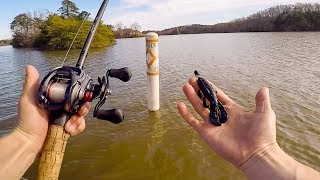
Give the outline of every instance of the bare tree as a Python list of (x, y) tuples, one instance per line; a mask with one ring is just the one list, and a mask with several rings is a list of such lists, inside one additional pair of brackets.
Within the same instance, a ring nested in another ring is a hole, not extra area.
[(138, 36), (140, 32), (141, 28), (141, 25), (137, 22), (135, 22), (131, 24), (130, 27), (134, 32), (135, 36)]
[(123, 30), (124, 26), (122, 22), (118, 22), (114, 27), (115, 27), (116, 31), (120, 31)]

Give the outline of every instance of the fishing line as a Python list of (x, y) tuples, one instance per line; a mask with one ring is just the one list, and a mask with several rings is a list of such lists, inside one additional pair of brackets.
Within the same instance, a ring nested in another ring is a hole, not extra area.
[(75, 40), (79, 33), (86, 19), (88, 18), (89, 14), (84, 18), (84, 21), (83, 19), (82, 23), (79, 28), (70, 46), (66, 54), (62, 63), (61, 68), (63, 66), (70, 51), (75, 41)]
[[(94, 21), (91, 26), (91, 30), (89, 31), (78, 60), (76, 66), (64, 66), (55, 68), (49, 72), (41, 82), (37, 96), (37, 102), (38, 106), (51, 111), (49, 119), (50, 124), (48, 128), (48, 132), (41, 155), (38, 174), (38, 180), (44, 180), (51, 179), (58, 180), (59, 175), (67, 142), (69, 135), (64, 129), (65, 124), (70, 120), (71, 116), (79, 112), (79, 111), (84, 105), (97, 99), (99, 100), (94, 109), (93, 116), (94, 117), (101, 120), (105, 120), (116, 124), (121, 123), (124, 119), (123, 112), (119, 109), (101, 109), (111, 91), (109, 87), (109, 78), (116, 78), (124, 82), (129, 81), (132, 75), (130, 69), (126, 67), (121, 69), (108, 69), (106, 75), (102, 77), (98, 77), (98, 83), (95, 83), (91, 77), (83, 71), (83, 65), (94, 36), (107, 6), (109, 0), (103, 0), (103, 1)], [(83, 22), (78, 31), (70, 47), (71, 47), (84, 23)]]

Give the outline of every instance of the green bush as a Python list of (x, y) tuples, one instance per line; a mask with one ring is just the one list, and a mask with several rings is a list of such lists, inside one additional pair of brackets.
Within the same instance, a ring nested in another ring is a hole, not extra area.
[[(41, 49), (48, 50), (63, 50), (68, 49), (72, 42), (78, 30), (82, 23), (82, 20), (75, 18), (64, 18), (58, 15), (51, 15), (40, 27), (40, 32), (39, 36), (35, 39), (34, 46)], [(101, 23), (100, 24), (94, 38), (91, 47), (94, 48), (104, 47), (112, 44), (115, 42), (113, 33), (112, 29), (105, 25)], [(78, 49), (82, 48), (92, 24), (90, 21), (85, 20), (85, 21), (71, 49)]]

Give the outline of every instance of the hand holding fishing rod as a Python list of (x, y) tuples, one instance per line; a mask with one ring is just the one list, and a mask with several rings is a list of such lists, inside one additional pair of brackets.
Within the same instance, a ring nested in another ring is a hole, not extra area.
[(108, 70), (106, 74), (103, 78), (98, 77), (98, 83), (93, 83), (93, 80), (81, 69), (74, 67), (67, 67), (63, 67), (52, 70), (43, 80), (40, 86), (38, 101), (40, 106), (51, 111), (50, 116), (50, 125), (47, 137), (42, 153), (39, 169), (39, 179), (46, 179), (53, 176), (58, 177), (63, 157), (64, 151), (69, 134), (64, 131), (64, 124), (70, 119), (71, 115), (77, 113), (84, 104), (98, 98), (99, 100), (94, 110), (93, 116), (99, 119), (106, 120), (115, 123), (121, 123), (124, 117), (120, 109), (102, 110), (99, 108), (105, 103), (106, 99), (110, 94), (109, 83), (109, 77), (114, 77), (126, 82), (130, 79), (131, 74), (128, 68)]
[(48, 132), (46, 141), (43, 148), (39, 166), (38, 179), (58, 179), (66, 145), (69, 134), (64, 131), (64, 126), (73, 114), (77, 113), (86, 102), (91, 102), (95, 99), (100, 99), (94, 109), (93, 116), (99, 119), (106, 120), (117, 124), (123, 121), (124, 117), (120, 109), (104, 110), (99, 109), (105, 102), (108, 96), (112, 94), (109, 85), (109, 77), (113, 77), (125, 82), (129, 81), (131, 77), (131, 72), (128, 68), (116, 69), (111, 69), (107, 71), (105, 76), (98, 78), (98, 82), (95, 84), (91, 77), (83, 71), (83, 65), (95, 33), (98, 27), (104, 12), (108, 4), (108, 0), (104, 0), (94, 21), (85, 43), (81, 52), (77, 63), (75, 67), (69, 66), (63, 66), (54, 69), (47, 74), (42, 81), (39, 89), (38, 100), (39, 106), (50, 111), (50, 126)]

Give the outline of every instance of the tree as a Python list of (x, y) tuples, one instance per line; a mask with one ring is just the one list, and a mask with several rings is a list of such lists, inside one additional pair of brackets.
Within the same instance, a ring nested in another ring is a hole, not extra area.
[(141, 30), (141, 26), (138, 22), (134, 22), (134, 23), (130, 25), (130, 27), (134, 32), (134, 34), (136, 37), (139, 36), (140, 30)]
[(32, 17), (30, 13), (22, 13), (15, 17), (13, 21), (11, 22), (10, 27), (10, 28), (12, 31), (21, 33), (26, 34), (30, 32), (32, 28), (33, 22), (33, 21)]
[(124, 26), (122, 22), (118, 22), (113, 28), (114, 33), (116, 38), (123, 36), (123, 32)]
[(63, 6), (61, 7), (60, 7), (58, 11), (60, 12), (62, 17), (67, 18), (74, 17), (78, 16), (78, 10), (79, 10), (76, 5), (76, 4), (71, 1), (71, 0), (62, 0), (61, 4)]
[(15, 17), (13, 21), (11, 22), (10, 27), (13, 32), (13, 34), (12, 45), (15, 47), (31, 47), (34, 41), (37, 32), (37, 27), (34, 22), (35, 22), (31, 14), (32, 13), (22, 13)]
[[(68, 49), (78, 30), (82, 22), (81, 20), (74, 18), (64, 18), (58, 15), (51, 15), (45, 23), (41, 28), (41, 32), (34, 44), (34, 46), (40, 49), (51, 50), (64, 50)], [(104, 47), (114, 43), (114, 35), (111, 29), (104, 24), (100, 23), (94, 39), (92, 43), (91, 48), (95, 48)], [(84, 24), (79, 33), (71, 49), (77, 49), (82, 48), (88, 33), (90, 30), (90, 26), (92, 22), (85, 20)]]
[(82, 20), (87, 19), (88, 19), (91, 14), (89, 12), (85, 11), (81, 11), (78, 16), (78, 18)]
[(284, 13), (280, 14), (279, 17), (278, 15), (274, 21), (274, 27), (275, 31), (287, 31), (287, 27), (286, 23), (287, 25), (288, 14)]
[[(91, 14), (83, 10), (80, 14), (77, 13), (78, 9), (74, 3), (69, 0), (62, 0), (62, 6), (59, 10), (61, 15), (51, 13), (47, 10), (38, 10), (33, 13), (23, 13), (16, 16), (12, 22), (10, 27), (13, 32), (13, 38), (11, 44), (15, 47), (35, 47), (44, 50), (63, 50), (68, 49), (78, 30), (81, 24), (84, 23), (84, 24), (79, 33), (72, 48), (74, 49), (78, 49), (82, 47), (92, 24), (93, 23), (86, 19)], [(95, 48), (108, 46), (114, 43), (114, 34), (110, 27), (100, 23), (91, 47)]]
[(139, 23), (135, 22), (133, 23), (128, 27), (124, 25), (123, 24), (122, 22), (118, 22), (116, 25), (112, 26), (112, 28), (114, 32), (116, 38), (132, 38), (141, 36), (143, 34), (139, 31), (141, 30), (141, 25)]
[(119, 22), (114, 26), (116, 31), (121, 31), (124, 27), (123, 23), (121, 22)]
[(288, 26), (290, 31), (306, 31), (310, 30), (310, 24), (309, 24), (307, 19), (305, 18), (304, 13), (300, 12), (296, 12), (292, 14), (291, 14), (288, 16), (287, 25)]

